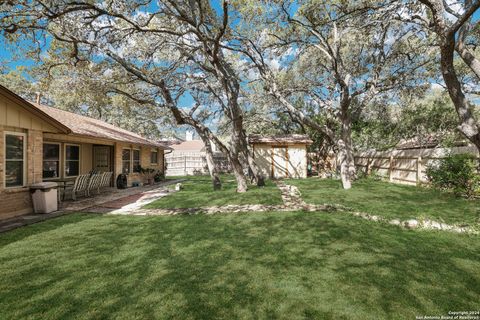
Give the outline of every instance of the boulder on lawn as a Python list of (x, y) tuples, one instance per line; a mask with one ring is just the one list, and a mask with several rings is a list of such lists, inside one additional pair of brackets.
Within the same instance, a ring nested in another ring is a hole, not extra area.
[(175, 186), (175, 190), (178, 191), (182, 190), (184, 188), (182, 183), (177, 183)]

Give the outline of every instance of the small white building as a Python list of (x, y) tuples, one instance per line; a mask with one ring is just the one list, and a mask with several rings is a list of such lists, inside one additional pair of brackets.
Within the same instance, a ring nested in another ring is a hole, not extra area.
[(265, 136), (251, 134), (248, 139), (253, 151), (254, 158), (262, 174), (267, 177), (276, 178), (307, 178), (307, 146), (314, 142), (306, 135), (295, 134), (287, 135)]

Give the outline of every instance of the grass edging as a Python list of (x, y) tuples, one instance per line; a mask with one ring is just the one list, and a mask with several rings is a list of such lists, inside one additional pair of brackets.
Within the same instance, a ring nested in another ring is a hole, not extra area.
[(337, 204), (325, 204), (323, 205), (326, 209), (325, 212), (344, 212), (363, 219), (371, 221), (387, 223), (391, 225), (395, 225), (402, 228), (409, 229), (422, 229), (429, 230), (448, 231), (458, 233), (465, 233), (478, 235), (480, 232), (479, 228), (476, 226), (453, 224), (449, 224), (424, 218), (403, 220), (403, 221), (397, 218), (389, 219), (382, 216), (356, 211), (354, 209)]

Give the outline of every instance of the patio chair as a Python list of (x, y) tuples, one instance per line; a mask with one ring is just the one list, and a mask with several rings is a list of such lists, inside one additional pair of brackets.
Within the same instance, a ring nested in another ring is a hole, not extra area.
[(104, 172), (101, 180), (100, 187), (101, 188), (106, 188), (110, 186), (112, 175), (113, 177), (113, 172)]
[(88, 196), (92, 196), (93, 195), (93, 191), (96, 189), (98, 194), (100, 191), (100, 185), (103, 175), (102, 173), (95, 173), (90, 176), (90, 178), (87, 188), (87, 194)]
[(90, 175), (88, 174), (84, 174), (86, 175), (81, 175), (77, 176), (72, 187), (71, 194), (72, 192), (72, 200), (74, 200), (75, 202), (78, 193), (83, 192), (86, 197), (88, 195), (88, 191), (87, 189)]
[(110, 184), (112, 180), (113, 172), (105, 172), (103, 175), (103, 180), (102, 187), (110, 187)]

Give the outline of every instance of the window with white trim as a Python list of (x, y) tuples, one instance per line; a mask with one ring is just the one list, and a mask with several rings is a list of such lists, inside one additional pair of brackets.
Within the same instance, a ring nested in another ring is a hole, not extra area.
[(132, 172), (138, 173), (141, 171), (140, 158), (140, 150), (136, 149), (133, 149), (132, 155), (133, 159), (132, 165), (133, 164)]
[(5, 185), (7, 188), (12, 187), (21, 187), (25, 185), (26, 162), (25, 161), (26, 135), (22, 133), (5, 133)]
[(125, 174), (133, 173), (137, 173), (141, 172), (141, 163), (140, 158), (141, 160), (140, 150), (138, 149), (123, 149), (122, 152), (122, 172)]
[(51, 179), (60, 177), (60, 143), (43, 143), (43, 170), (42, 168), (43, 175), (43, 179)]
[(158, 164), (158, 150), (156, 149), (152, 149), (151, 154), (151, 164), (156, 164), (154, 165)]
[(77, 145), (66, 144), (65, 147), (65, 177), (74, 177), (79, 175), (80, 169), (80, 147), (81, 146)]
[(122, 152), (122, 172), (123, 174), (127, 174), (131, 172), (131, 150), (129, 149), (123, 149)]

